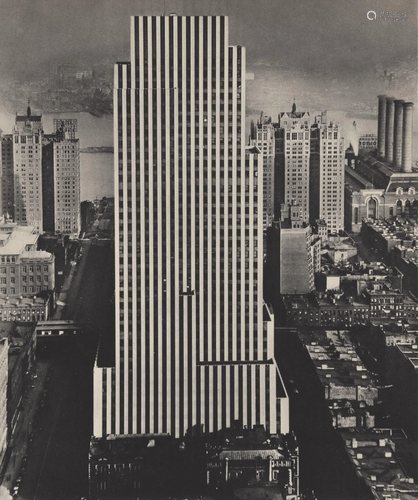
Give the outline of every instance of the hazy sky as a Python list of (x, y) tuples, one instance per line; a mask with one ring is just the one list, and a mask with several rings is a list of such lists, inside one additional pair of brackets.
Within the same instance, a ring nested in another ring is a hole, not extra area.
[[(328, 74), (360, 74), (378, 63), (388, 66), (396, 64), (402, 59), (416, 62), (417, 46), (417, 0), (213, 0), (209, 1), (169, 0), (158, 0), (0, 0), (0, 74), (9, 74), (12, 69), (38, 68), (46, 61), (84, 52), (89, 55), (127, 54), (129, 35), (129, 16), (135, 14), (160, 14), (174, 12), (178, 14), (224, 14), (229, 16), (230, 42), (246, 46), (249, 69), (262, 62), (274, 65), (289, 65), (310, 71), (324, 72)], [(367, 11), (375, 11), (379, 19), (380, 11), (407, 12), (406, 22), (382, 21), (367, 20)]]

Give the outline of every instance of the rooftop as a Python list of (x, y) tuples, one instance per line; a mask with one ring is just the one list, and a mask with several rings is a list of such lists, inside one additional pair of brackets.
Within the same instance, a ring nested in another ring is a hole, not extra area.
[(405, 358), (409, 360), (417, 372), (418, 372), (418, 344), (416, 341), (414, 344), (406, 343), (397, 343), (396, 347), (398, 348)]
[(401, 442), (406, 440), (405, 434), (400, 429), (377, 429), (361, 432), (350, 428), (350, 431), (341, 432), (348, 456), (357, 474), (367, 485), (373, 493), (374, 497), (380, 499), (389, 499), (402, 498), (403, 500), (418, 499), (418, 487), (411, 478), (406, 475), (403, 465), (399, 460), (395, 451)]
[(306, 348), (315, 366), (318, 375), (322, 383), (325, 385), (333, 384), (341, 386), (368, 386), (375, 385), (355, 350), (355, 346), (351, 342), (349, 333), (343, 330), (317, 330), (313, 332), (300, 331), (299, 336)]
[(25, 249), (27, 245), (36, 245), (39, 235), (34, 233), (35, 228), (32, 226), (22, 226), (12, 225), (8, 224), (0, 224), (0, 240), (3, 244), (0, 248), (0, 255), (20, 255)]

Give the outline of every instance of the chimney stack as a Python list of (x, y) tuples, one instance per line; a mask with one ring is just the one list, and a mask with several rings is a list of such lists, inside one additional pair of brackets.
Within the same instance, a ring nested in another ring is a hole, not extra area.
[(394, 125), (393, 148), (393, 162), (395, 167), (401, 167), (402, 163), (402, 140), (403, 118), (403, 106), (404, 100), (395, 100), (394, 103), (395, 107), (394, 112)]
[(402, 146), (402, 159), (401, 172), (407, 173), (412, 171), (412, 126), (413, 102), (403, 102), (403, 129), (402, 133), (403, 137)]
[(385, 139), (386, 131), (385, 133), (386, 125), (386, 95), (378, 95), (379, 102), (378, 109), (378, 157), (385, 157)]
[(394, 105), (395, 97), (386, 97), (386, 128), (385, 133), (386, 131), (385, 138), (385, 157), (386, 161), (391, 162), (393, 161), (393, 148), (394, 126)]

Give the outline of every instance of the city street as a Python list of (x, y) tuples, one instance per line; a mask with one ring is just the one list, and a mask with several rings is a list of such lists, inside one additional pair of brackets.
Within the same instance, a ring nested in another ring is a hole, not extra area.
[(38, 345), (38, 362), (50, 365), (50, 378), (47, 396), (39, 410), (33, 437), (28, 453), (26, 470), (22, 476), (18, 498), (29, 500), (51, 499), (79, 499), (88, 495), (88, 452), (92, 423), (92, 370), (99, 333), (107, 328), (113, 328), (113, 308), (110, 304), (114, 289), (113, 266), (113, 248), (110, 241), (82, 242), (83, 253), (76, 270), (72, 269), (71, 287), (64, 286), (61, 294), (65, 293), (66, 304), (55, 318), (73, 319), (83, 328), (77, 337), (62, 337), (46, 339)]

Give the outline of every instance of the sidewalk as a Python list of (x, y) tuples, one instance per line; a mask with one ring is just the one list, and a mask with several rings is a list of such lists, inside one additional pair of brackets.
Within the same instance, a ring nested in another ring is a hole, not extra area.
[(63, 309), (67, 306), (68, 292), (70, 291), (71, 287), (72, 280), (77, 270), (77, 264), (73, 264), (70, 268), (68, 272), (65, 276), (63, 285), (59, 294), (56, 301), (57, 305), (53, 315), (51, 319), (54, 320), (61, 320), (63, 313)]
[(50, 361), (37, 362), (36, 378), (34, 378), (32, 384), (27, 390), (25, 395), (22, 399), (21, 404), (22, 409), (20, 412), (16, 426), (6, 456), (7, 463), (3, 467), (2, 477), (0, 483), (0, 500), (11, 498), (10, 491), (14, 485), (17, 478), (21, 475), (22, 461), (27, 452), (32, 440), (31, 438), (37, 426), (37, 413), (41, 399), (48, 384), (48, 378), (50, 367)]

